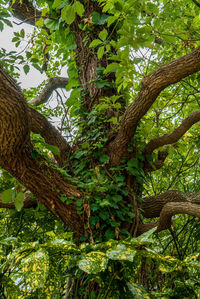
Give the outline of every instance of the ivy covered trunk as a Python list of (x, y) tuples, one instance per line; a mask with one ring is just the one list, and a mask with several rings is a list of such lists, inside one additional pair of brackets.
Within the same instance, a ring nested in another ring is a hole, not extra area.
[[(75, 159), (71, 158), (76, 168), (69, 174), (82, 173), (81, 178), (87, 189), (87, 198), (90, 204), (90, 228), (93, 233), (92, 239), (97, 237), (100, 240), (104, 240), (104, 235), (108, 238), (122, 238), (127, 234), (136, 235), (139, 218), (139, 213), (137, 201), (141, 196), (142, 186), (141, 173), (143, 166), (143, 162), (138, 160), (138, 155), (143, 159), (142, 155), (138, 153), (137, 147), (134, 147), (134, 152), (126, 152), (122, 159), (118, 164), (112, 163), (111, 158), (115, 149), (109, 152), (109, 144), (115, 138), (119, 123), (125, 110), (126, 96), (126, 90), (122, 90), (118, 91), (114, 72), (106, 71), (110, 63), (114, 63), (117, 52), (113, 45), (117, 38), (117, 24), (106, 26), (107, 15), (102, 12), (102, 7), (96, 2), (92, 1), (88, 1), (84, 13), (84, 18), (78, 16), (70, 26), (71, 30), (75, 37), (76, 46), (75, 53), (75, 65), (78, 71), (78, 77), (80, 92), (80, 116), (78, 125), (81, 129), (74, 154)], [(76, 162), (76, 157), (80, 158), (80, 163)], [(98, 227), (98, 234), (95, 232)]]

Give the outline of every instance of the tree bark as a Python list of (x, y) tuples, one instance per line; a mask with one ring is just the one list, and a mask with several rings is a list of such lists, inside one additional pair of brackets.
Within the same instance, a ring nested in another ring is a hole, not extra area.
[[(35, 152), (30, 141), (30, 123), (28, 109), (26, 102), (20, 90), (12, 78), (0, 67), (0, 165), (12, 175), (38, 198), (50, 212), (61, 219), (65, 225), (70, 226), (79, 237), (84, 231), (84, 225), (82, 217), (78, 215), (75, 203), (76, 199), (80, 198), (82, 195), (62, 174), (39, 154)], [(73, 198), (73, 202), (71, 204), (67, 205), (60, 200), (61, 194), (65, 194), (68, 197)]]

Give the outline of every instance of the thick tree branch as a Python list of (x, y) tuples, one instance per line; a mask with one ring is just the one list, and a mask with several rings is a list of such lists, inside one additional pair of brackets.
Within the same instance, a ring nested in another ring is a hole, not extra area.
[(159, 222), (158, 223), (157, 232), (159, 232), (168, 228), (172, 225), (171, 220), (172, 216), (176, 215), (177, 214), (185, 214), (196, 217), (200, 218), (200, 206), (196, 204), (189, 203), (185, 203), (181, 202), (182, 203), (170, 202), (172, 203), (167, 203), (163, 208), (160, 214)]
[(172, 216), (179, 214), (185, 214), (200, 218), (200, 196), (195, 193), (188, 193), (184, 194), (183, 192), (175, 190), (171, 190), (156, 196), (146, 197), (141, 205), (142, 213), (145, 218), (154, 218), (159, 217), (159, 221), (152, 223), (140, 224), (138, 230), (138, 234), (141, 234), (151, 229), (152, 228), (157, 226), (156, 233), (166, 229), (170, 227), (172, 223), (171, 220)]
[(43, 104), (48, 101), (49, 98), (53, 91), (58, 88), (65, 88), (69, 81), (69, 79), (64, 77), (53, 77), (55, 78), (50, 78), (47, 84), (39, 95), (35, 98), (28, 102), (31, 104), (36, 106), (42, 104)]
[(180, 126), (175, 129), (171, 134), (166, 134), (164, 135), (151, 140), (146, 146), (144, 151), (146, 155), (147, 154), (151, 154), (155, 149), (164, 145), (171, 144), (172, 144), (178, 141), (188, 130), (190, 128), (196, 123), (199, 121), (200, 121), (200, 110), (199, 110), (192, 113), (185, 119), (183, 121)]
[(155, 101), (159, 94), (163, 90), (170, 85), (178, 82), (182, 79), (200, 70), (200, 47), (197, 47), (194, 51), (184, 56), (166, 64), (162, 66), (150, 75), (146, 77), (142, 80), (142, 88), (140, 92), (134, 102), (129, 106), (124, 114), (121, 124), (121, 127), (117, 135), (114, 140), (110, 143), (109, 148), (112, 164), (118, 164), (121, 158), (126, 152), (127, 147), (128, 143), (135, 132), (139, 121), (146, 113)]
[(189, 203), (200, 205), (200, 196), (195, 193), (186, 193), (186, 194), (180, 191), (176, 190), (169, 190), (159, 195), (147, 197), (143, 199), (143, 201), (140, 206), (142, 215), (146, 218), (152, 218), (159, 217), (161, 212), (161, 211), (166, 204), (170, 202), (182, 202), (186, 203), (191, 202)]
[[(46, 143), (53, 145), (58, 147), (60, 151), (60, 155), (56, 156), (55, 154), (55, 158), (58, 163), (59, 166), (63, 166), (64, 162), (66, 158), (66, 153), (70, 150), (70, 146), (69, 145), (64, 138), (54, 126), (42, 115), (31, 107), (26, 107), (27, 111), (26, 118), (28, 115), (27, 125), (31, 131), (37, 134), (39, 134), (44, 138)], [(14, 94), (16, 94), (21, 98), (23, 98), (23, 94), (20, 88), (17, 84), (15, 80), (14, 80), (4, 71), (2, 67), (0, 67), (0, 71), (2, 75), (5, 79), (4, 80), (6, 85), (10, 84), (9, 85), (10, 90), (12, 90)], [(23, 117), (23, 112), (22, 115)]]
[(23, 21), (24, 22), (29, 24), (35, 26), (36, 21), (41, 17), (41, 12), (35, 8), (33, 7), (32, 3), (31, 3), (27, 0), (19, 1), (21, 0), (15, 0), (14, 2), (14, 4), (12, 0), (10, 1), (10, 5), (12, 8), (13, 12), (13, 16)]
[[(77, 236), (80, 236), (84, 231), (83, 217), (77, 214), (76, 200), (82, 196), (81, 192), (70, 182), (68, 178), (64, 176), (55, 168), (50, 165), (41, 155), (37, 154), (33, 155), (34, 151), (30, 139), (30, 133), (29, 114), (27, 104), (20, 90), (16, 85), (16, 84), (4, 70), (0, 66), (0, 163), (1, 167), (5, 169), (23, 185), (35, 195), (50, 212), (61, 219), (65, 225), (69, 226), (73, 229)], [(71, 203), (67, 204), (60, 200), (62, 195), (64, 195), (71, 200)]]

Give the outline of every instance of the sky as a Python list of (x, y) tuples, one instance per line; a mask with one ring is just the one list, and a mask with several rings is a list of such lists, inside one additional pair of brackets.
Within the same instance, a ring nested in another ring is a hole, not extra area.
[[(17, 25), (13, 23), (13, 21), (18, 24), (20, 23), (20, 20), (14, 18), (10, 18), (10, 20), (13, 24), (12, 28), (4, 24), (4, 30), (1, 32), (0, 30), (0, 47), (5, 49), (8, 51), (10, 51), (14, 50), (18, 52), (22, 51), (25, 46), (26, 46), (26, 42), (22, 42), (18, 48), (15, 47), (15, 43), (12, 42), (13, 34), (13, 32), (19, 32), (23, 27), (25, 31), (25, 36), (32, 33), (34, 28), (33, 26), (27, 24)], [(30, 71), (26, 76), (23, 70), (23, 66), (22, 65), (22, 70), (20, 74), (20, 77), (19, 82), (21, 87), (27, 89), (25, 88), (35, 87), (39, 85), (45, 78), (45, 74), (42, 74), (37, 70), (35, 68), (31, 67)]]
[[(17, 51), (17, 53), (21, 52), (25, 47), (27, 44), (25, 41), (21, 43), (18, 48), (15, 47), (15, 43), (12, 42), (12, 38), (14, 37), (13, 32), (20, 32), (22, 28), (25, 30), (25, 39), (26, 41), (26, 37), (32, 33), (34, 29), (34, 27), (28, 24), (24, 24), (18, 25), (21, 21), (13, 17), (9, 19), (12, 23), (14, 27), (10, 27), (5, 24), (4, 25), (4, 30), (1, 32), (0, 30), (0, 47), (5, 49), (8, 51), (13, 51), (11, 50)], [(17, 80), (19, 84), (22, 89), (27, 89), (32, 87), (36, 87), (40, 84), (47, 78), (45, 74), (41, 74), (40, 72), (30, 65), (30, 70), (27, 75), (25, 74), (23, 68), (23, 64), (21, 67), (20, 78)], [(52, 109), (56, 107), (57, 105), (56, 95), (55, 92), (54, 92), (46, 105), (47, 107)], [(53, 122), (55, 126), (59, 126), (60, 122), (60, 119), (56, 117), (52, 117), (50, 122)], [(65, 75), (61, 74), (61, 76), (66, 76), (66, 70), (67, 69), (63, 70), (65, 74)], [(59, 94), (62, 95), (62, 93)], [(67, 92), (66, 95), (68, 95)]]

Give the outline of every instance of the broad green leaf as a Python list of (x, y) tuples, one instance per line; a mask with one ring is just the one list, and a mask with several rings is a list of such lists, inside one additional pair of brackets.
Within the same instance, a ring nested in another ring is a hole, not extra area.
[(23, 39), (25, 35), (25, 33), (24, 29), (21, 29), (20, 34), (20, 35)]
[(106, 37), (107, 37), (108, 33), (106, 29), (103, 29), (99, 34), (99, 38), (103, 41), (105, 41)]
[(133, 298), (142, 299), (150, 299), (150, 298), (147, 292), (144, 288), (144, 287), (138, 284), (134, 283), (127, 283), (127, 285), (129, 289), (133, 295)]
[(61, 12), (61, 16), (63, 21), (67, 21), (65, 22), (69, 25), (74, 22), (75, 18), (75, 9), (74, 5), (68, 5), (64, 7)]
[(97, 273), (105, 271), (105, 270), (107, 267), (108, 259), (105, 254), (105, 253), (99, 251), (87, 253), (78, 263), (78, 267), (85, 272), (89, 274), (97, 274)]
[(14, 201), (15, 207), (18, 212), (21, 211), (22, 208), (24, 204), (24, 194), (23, 192), (19, 192), (15, 198)]
[(7, 19), (3, 19), (4, 23), (8, 25), (9, 27), (13, 27), (12, 23)]
[(85, 10), (84, 6), (83, 5), (83, 4), (78, 1), (77, 0), (74, 4), (76, 13), (81, 17), (82, 17)]
[(118, 19), (118, 16), (109, 16), (107, 19), (107, 23), (108, 27)]
[(101, 59), (103, 57), (104, 51), (104, 46), (102, 46), (98, 49), (97, 54), (98, 59)]
[(107, 155), (103, 155), (99, 158), (100, 162), (105, 163), (107, 163), (109, 160), (109, 156)]
[(104, 71), (104, 75), (105, 74), (112, 72), (116, 72), (119, 67), (119, 64), (117, 63), (112, 63), (108, 65)]
[(142, 244), (151, 243), (155, 240), (151, 240), (153, 239), (149, 237), (157, 230), (157, 227), (155, 227), (139, 236), (139, 237), (131, 239), (131, 243), (136, 244)]
[(132, 158), (128, 161), (127, 165), (130, 167), (133, 167), (138, 168), (138, 162), (136, 158)]
[(8, 189), (4, 191), (1, 193), (2, 202), (4, 203), (7, 203), (12, 202), (13, 198), (13, 191), (12, 189)]
[(54, 9), (59, 7), (63, 2), (63, 0), (54, 0), (52, 7)]
[(51, 30), (58, 30), (59, 28), (59, 21), (50, 19), (46, 18), (48, 19), (45, 19), (44, 23), (46, 27), (50, 29)]
[(106, 253), (106, 255), (109, 259), (116, 260), (125, 260), (130, 261), (132, 262), (137, 252), (137, 251), (126, 247), (124, 244), (118, 244), (116, 247), (116, 248), (108, 250)]
[(89, 46), (90, 48), (98, 46), (100, 44), (102, 44), (102, 41), (98, 39), (96, 39), (92, 41)]
[(49, 246), (56, 248), (60, 249), (58, 250), (73, 251), (78, 251), (78, 250), (76, 246), (73, 242), (64, 240), (65, 239), (58, 239), (51, 241), (49, 244)]
[(30, 69), (29, 65), (26, 64), (23, 68), (26, 75), (28, 73)]
[(24, 276), (25, 283), (34, 291), (35, 290), (44, 287), (45, 282), (47, 277), (49, 273), (49, 258), (47, 254), (44, 250), (41, 249), (37, 251), (30, 254), (25, 258), (21, 261), (21, 269)]
[(44, 19), (42, 17), (40, 18), (36, 21), (36, 26), (40, 27), (43, 26), (44, 22)]
[(108, 17), (108, 15), (104, 14), (99, 14), (99, 13), (95, 11), (95, 12), (92, 13), (92, 19), (93, 23), (97, 24), (98, 25), (103, 25), (106, 21)]

